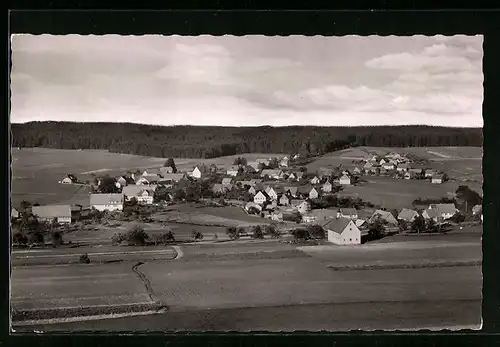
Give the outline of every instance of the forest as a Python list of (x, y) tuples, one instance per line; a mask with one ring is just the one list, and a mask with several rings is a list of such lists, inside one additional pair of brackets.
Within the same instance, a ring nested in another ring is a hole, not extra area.
[(482, 128), (459, 128), (418, 125), (413, 126), (371, 126), (337, 127), (298, 126), (276, 127), (267, 126), (257, 127), (178, 126), (158, 126), (128, 123), (80, 123), (47, 121), (49, 122), (32, 122), (20, 124), (11, 124), (11, 141), (13, 147), (39, 147), (63, 149), (104, 149), (114, 152), (157, 157), (196, 158), (210, 158), (247, 153), (281, 153), (286, 154), (301, 153), (318, 155), (349, 147), (360, 146), (389, 147), (462, 146), (482, 146)]

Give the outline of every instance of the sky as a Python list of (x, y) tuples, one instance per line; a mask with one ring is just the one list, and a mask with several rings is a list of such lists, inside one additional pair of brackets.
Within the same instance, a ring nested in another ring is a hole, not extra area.
[(11, 83), (11, 123), (22, 123), (31, 121), (124, 122), (163, 125), (283, 126), (290, 125), (346, 126), (367, 125), (397, 125), (420, 124), (461, 127), (482, 127), (483, 76), (482, 71), (482, 36), (345, 36), (341, 37), (307, 36), (272, 37), (264, 36), (147, 36), (13, 35), (11, 39), (12, 58)]

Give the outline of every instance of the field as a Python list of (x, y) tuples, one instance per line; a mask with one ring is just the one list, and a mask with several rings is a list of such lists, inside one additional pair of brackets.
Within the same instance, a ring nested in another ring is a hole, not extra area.
[(144, 285), (140, 279), (132, 270), (132, 264), (104, 264), (97, 265), (46, 266), (14, 267), (12, 273), (11, 288), (12, 298), (11, 302), (14, 310), (48, 309), (56, 307), (61, 309), (82, 306), (87, 306), (145, 304), (151, 303), (150, 299)]
[(395, 179), (373, 176), (363, 178), (368, 182), (364, 182), (356, 186), (345, 186), (343, 190), (339, 192), (339, 196), (358, 196), (364, 200), (384, 207), (390, 210), (394, 208), (399, 210), (404, 207), (411, 208), (414, 200), (418, 198), (433, 198), (452, 197), (459, 185), (465, 184), (482, 195), (482, 185), (478, 183), (474, 182), (463, 183), (455, 181), (449, 181), (438, 185), (434, 185), (425, 180), (411, 180)]
[[(150, 283), (153, 297), (169, 309), (165, 314), (43, 326), (43, 331), (68, 329), (151, 330), (271, 330), (314, 330), (385, 329), (425, 327), (449, 325), (479, 325), (481, 298), (481, 266), (457, 266), (405, 269), (384, 269), (336, 271), (330, 265), (390, 265), (396, 263), (412, 264), (430, 262), (476, 261), (481, 259), (480, 233), (456, 234), (436, 237), (426, 236), (356, 247), (319, 246), (297, 247), (275, 241), (232, 242), (216, 244), (193, 244), (182, 246), (182, 258), (168, 261), (145, 260), (140, 269)], [(48, 267), (36, 266), (14, 268), (12, 284), (13, 306), (18, 309), (106, 305), (121, 306), (151, 302), (140, 279), (133, 272), (129, 263), (84, 266), (80, 265)]]

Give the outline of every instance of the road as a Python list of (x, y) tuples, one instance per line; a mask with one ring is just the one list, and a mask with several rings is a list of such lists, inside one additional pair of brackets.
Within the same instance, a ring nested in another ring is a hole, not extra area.
[[(480, 326), (482, 287), (481, 266), (456, 266), (410, 269), (389, 269), (334, 271), (327, 266), (333, 260), (330, 255), (299, 251), (294, 246), (270, 242), (259, 244), (246, 243), (183, 246), (170, 249), (170, 259), (166, 256), (168, 248), (159, 250), (164, 259), (158, 259), (144, 249), (127, 249), (129, 254), (112, 255), (144, 261), (140, 268), (140, 276), (132, 270), (131, 262), (89, 265), (43, 266), (14, 266), (12, 280), (13, 308), (31, 310), (53, 307), (116, 306), (157, 303), (167, 309), (159, 313), (149, 311), (99, 315), (85, 318), (34, 320), (14, 325), (16, 331), (77, 331), (90, 330), (113, 331), (123, 330), (145, 331), (203, 330), (268, 331), (319, 330), (340, 331), (362, 329), (471, 328)], [(477, 251), (478, 243), (473, 246), (469, 238), (460, 246), (435, 247), (440, 241), (416, 242), (411, 252), (412, 257), (436, 258), (446, 249), (446, 260), (462, 260), (466, 247), (472, 247), (467, 257), (474, 259), (481, 256)], [(383, 258), (404, 259), (403, 255), (396, 245), (388, 248), (372, 247), (355, 252), (366, 252), (365, 262)], [(58, 250), (33, 253), (16, 253), (13, 258), (26, 261), (26, 256), (35, 256), (32, 261), (63, 256), (65, 251)], [(90, 258), (103, 259), (123, 248), (103, 248), (87, 250)], [(411, 243), (405, 242), (404, 252), (410, 252)], [(79, 249), (71, 249), (71, 256), (81, 253)], [(183, 255), (173, 261), (173, 253)], [(355, 261), (350, 256), (344, 260)]]

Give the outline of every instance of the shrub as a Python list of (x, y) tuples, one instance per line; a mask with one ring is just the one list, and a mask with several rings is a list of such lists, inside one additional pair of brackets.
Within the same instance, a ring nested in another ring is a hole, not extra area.
[(155, 245), (160, 244), (165, 244), (173, 242), (175, 242), (175, 236), (173, 232), (169, 230), (170, 231), (165, 232), (161, 234), (157, 234), (153, 235), (152, 239), (155, 244)]
[(28, 242), (28, 238), (24, 233), (20, 232), (17, 232), (13, 234), (13, 243), (21, 245), (26, 245)]
[(125, 235), (121, 233), (114, 233), (111, 240), (113, 245), (121, 244), (124, 240), (125, 242)]
[(260, 225), (257, 225), (252, 227), (252, 237), (256, 239), (264, 239), (264, 234), (262, 229)]
[(44, 242), (44, 237), (42, 232), (38, 231), (35, 231), (28, 234), (28, 242), (31, 244), (43, 244)]
[(193, 240), (202, 240), (203, 238), (203, 234), (199, 231), (193, 230), (192, 232), (192, 236)]
[(52, 246), (55, 247), (59, 247), (63, 242), (62, 233), (58, 231), (53, 231), (51, 235)]
[(129, 244), (134, 245), (144, 245), (149, 237), (149, 236), (140, 225), (135, 225), (127, 232), (126, 236), (126, 240)]
[(272, 225), (267, 225), (265, 229), (265, 233), (271, 236), (271, 237), (276, 239), (281, 237), (281, 236), (280, 232), (276, 229), (276, 227)]
[(235, 240), (239, 238), (240, 236), (239, 231), (240, 230), (235, 227), (228, 227), (226, 230), (227, 235), (228, 235), (231, 240)]
[(309, 239), (309, 233), (307, 229), (296, 229), (291, 232), (293, 236), (296, 241), (304, 241)]
[(83, 254), (79, 257), (79, 262), (82, 263), (88, 264), (90, 263), (90, 259), (87, 253)]

